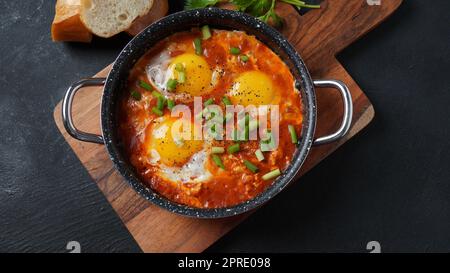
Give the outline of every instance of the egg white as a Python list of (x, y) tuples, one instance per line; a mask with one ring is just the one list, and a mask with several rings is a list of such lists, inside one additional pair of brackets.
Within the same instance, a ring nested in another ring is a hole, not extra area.
[[(212, 176), (211, 172), (207, 168), (207, 162), (210, 156), (211, 140), (205, 140), (203, 144), (202, 150), (199, 151), (193, 154), (189, 160), (183, 165), (179, 167), (173, 166), (169, 166), (161, 162), (161, 157), (157, 150), (153, 148), (150, 149), (148, 154), (147, 161), (150, 164), (157, 167), (156, 175), (168, 181), (179, 183), (200, 183), (209, 181)], [(164, 138), (170, 127), (162, 124), (159, 128), (152, 131), (152, 138)], [(164, 122), (164, 116), (155, 120), (158, 123)]]
[[(194, 98), (191, 94), (178, 92), (169, 92), (167, 89), (167, 83), (170, 79), (174, 78), (174, 73), (172, 69), (170, 69), (171, 63), (174, 58), (170, 57), (168, 51), (165, 51), (160, 54), (150, 59), (148, 64), (145, 69), (148, 80), (165, 96), (172, 99), (182, 102), (187, 103), (192, 102)], [(217, 85), (219, 80), (222, 69), (218, 67), (213, 67), (212, 70), (211, 82), (208, 88), (212, 88)]]

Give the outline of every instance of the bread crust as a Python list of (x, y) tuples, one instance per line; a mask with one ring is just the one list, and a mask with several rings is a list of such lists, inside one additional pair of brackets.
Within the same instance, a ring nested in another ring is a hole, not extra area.
[(147, 27), (154, 22), (165, 16), (168, 12), (169, 8), (168, 0), (154, 0), (153, 6), (147, 14), (143, 16), (138, 17), (132, 24), (130, 28), (125, 31), (130, 35), (135, 36), (138, 34)]
[(57, 0), (55, 8), (55, 16), (51, 28), (52, 41), (64, 41), (85, 42), (87, 43), (92, 41), (92, 35), (90, 31), (85, 27), (80, 18), (80, 0)]
[[(80, 17), (81, 20), (85, 26), (89, 31), (97, 36), (105, 38), (109, 38), (121, 32), (125, 31), (131, 27), (133, 23), (134, 20), (129, 22), (128, 24), (124, 24), (119, 27), (116, 26), (116, 30), (108, 32), (105, 32), (99, 31), (91, 26), (91, 25), (88, 21), (87, 15), (88, 11), (91, 7), (92, 3), (92, 0), (81, 0), (81, 4)], [(152, 9), (154, 2), (153, 0), (147, 0), (151, 2), (150, 3), (150, 4), (146, 10), (141, 11), (140, 15), (143, 16), (150, 12)]]
[[(89, 0), (57, 0), (55, 8), (56, 12), (51, 28), (52, 41), (59, 41), (91, 42), (93, 35), (93, 33), (101, 37), (108, 38), (116, 34), (103, 35), (100, 33), (95, 33), (83, 22), (82, 15), (82, 11), (83, 7), (88, 8), (92, 2)], [(151, 0), (151, 5), (148, 11), (142, 11), (143, 14), (130, 23), (128, 28), (124, 30), (124, 31), (133, 36), (135, 36), (152, 23), (163, 17), (167, 14), (169, 7), (168, 0)]]

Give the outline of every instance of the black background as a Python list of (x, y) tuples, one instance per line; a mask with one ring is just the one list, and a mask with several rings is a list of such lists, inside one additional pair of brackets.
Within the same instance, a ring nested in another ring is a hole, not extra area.
[[(234, 230), (214, 244), (208, 251), (282, 252), (366, 252), (367, 241), (379, 240), (383, 252), (441, 252), (450, 250), (450, 26), (450, 0), (404, 0), (403, 5), (390, 19), (339, 55), (339, 59), (370, 98), (375, 107), (376, 117), (370, 125), (291, 187), (283, 192)], [(124, 34), (109, 40), (96, 39), (92, 44), (51, 43), (49, 31), (54, 11), (54, 1), (40, 0), (0, 1), (0, 252), (65, 252), (67, 241), (80, 241), (83, 252), (136, 252), (140, 250), (58, 131), (52, 117), (54, 107), (62, 97), (68, 85), (76, 80), (93, 75), (112, 61), (129, 38)], [(180, 7), (180, 1), (171, 1), (172, 9)]]

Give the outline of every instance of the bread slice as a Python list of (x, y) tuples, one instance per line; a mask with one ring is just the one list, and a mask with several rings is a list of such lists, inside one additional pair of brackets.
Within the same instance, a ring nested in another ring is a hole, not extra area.
[(53, 23), (51, 28), (52, 40), (55, 41), (68, 41), (85, 42), (89, 42), (92, 40), (92, 36), (91, 32), (87, 29), (81, 21), (80, 16), (80, 0), (57, 0), (55, 7), (56, 11)]
[(153, 5), (153, 0), (107, 0), (109, 1), (101, 0), (81, 0), (80, 18), (84, 25), (94, 34), (101, 37), (108, 38), (128, 29), (137, 18), (145, 15), (149, 12)]
[(151, 24), (156, 21), (163, 17), (167, 14), (169, 7), (168, 0), (155, 0), (153, 6), (147, 14), (143, 16), (138, 17), (133, 23), (130, 28), (126, 30), (127, 33), (133, 36), (137, 35), (139, 33)]

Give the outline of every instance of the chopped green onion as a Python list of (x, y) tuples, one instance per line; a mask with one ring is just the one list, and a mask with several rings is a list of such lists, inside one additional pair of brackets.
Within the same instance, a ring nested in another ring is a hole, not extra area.
[(183, 138), (175, 138), (173, 139), (175, 144), (179, 147), (182, 147), (183, 146), (185, 142)]
[(185, 83), (186, 79), (186, 74), (183, 70), (182, 72), (178, 72), (178, 82), (182, 84)]
[(214, 99), (212, 98), (208, 99), (208, 100), (204, 102), (204, 105), (205, 107), (210, 105), (214, 103)]
[(238, 125), (239, 123), (240, 128), (244, 127), (244, 136), (243, 140), (247, 141), (249, 140), (249, 136), (250, 132), (249, 125), (250, 115), (247, 113), (246, 113), (244, 118), (240, 120), (238, 120)]
[(241, 144), (237, 143), (235, 144), (234, 144), (228, 147), (227, 150), (229, 154), (232, 154), (240, 151), (240, 145)]
[(258, 127), (258, 121), (256, 120), (251, 120), (249, 123), (249, 131), (251, 132), (257, 129)]
[(232, 103), (228, 97), (226, 96), (225, 95), (222, 99), (223, 103), (226, 105), (232, 105)]
[(132, 98), (136, 100), (137, 101), (141, 100), (142, 95), (140, 95), (142, 94), (136, 91), (134, 89), (131, 93)]
[(258, 160), (259, 161), (263, 161), (265, 159), (263, 154), (261, 150), (259, 149), (255, 151), (255, 154)]
[(202, 111), (199, 113), (194, 117), (196, 120), (204, 118), (203, 117), (203, 111)]
[(251, 172), (256, 173), (259, 171), (258, 167), (253, 164), (249, 161), (248, 160), (244, 160), (244, 163), (245, 165)]
[(270, 140), (269, 142), (265, 143), (266, 142), (261, 142), (260, 144), (260, 148), (262, 152), (266, 152), (273, 151), (275, 147), (275, 145), (274, 141)]
[(218, 132), (216, 132), (215, 127), (215, 126), (214, 124), (211, 128), (211, 131), (209, 133), (210, 136), (217, 140), (219, 137), (220, 136)]
[(238, 122), (237, 127), (239, 128), (235, 128), (236, 132), (236, 137), (238, 139), (234, 141), (238, 141), (247, 140), (246, 136), (248, 131), (248, 128), (245, 123), (245, 119), (242, 119), (237, 121)]
[(196, 38), (195, 40), (194, 38), (194, 43), (195, 53), (198, 55), (202, 55), (203, 50), (202, 47), (201, 40), (200, 38)]
[(222, 161), (218, 155), (217, 154), (213, 154), (212, 157), (213, 160), (215, 164), (219, 167), (223, 169), (225, 169), (225, 167)]
[(186, 79), (186, 76), (185, 69), (182, 63), (178, 63), (175, 65), (175, 69), (178, 73), (178, 82), (181, 83), (185, 83)]
[(226, 123), (234, 117), (233, 113), (227, 113), (224, 118), (224, 122)]
[(268, 152), (273, 150), (273, 145), (270, 144), (272, 143), (261, 143), (260, 146), (260, 150), (263, 152)]
[(268, 132), (267, 135), (269, 138), (265, 140), (262, 140), (260, 144), (260, 148), (262, 152), (272, 151), (274, 147), (274, 140), (273, 140), (271, 132)]
[(147, 90), (148, 91), (152, 91), (153, 89), (153, 88), (150, 84), (146, 82), (141, 80), (139, 83), (139, 86)]
[(173, 100), (169, 99), (167, 101), (167, 106), (169, 110), (172, 110), (175, 106), (175, 102)]
[[(238, 124), (247, 124), (249, 120), (249, 117), (247, 112), (244, 117), (244, 118), (238, 120)], [(238, 117), (242, 114), (238, 113)]]
[(262, 176), (263, 181), (264, 180), (269, 180), (277, 177), (282, 174), (281, 173), (279, 169), (276, 169)]
[(238, 132), (236, 128), (234, 128), (232, 134), (232, 140), (234, 141), (238, 141)]
[(205, 116), (209, 113), (209, 109), (208, 108), (204, 108), (202, 112), (203, 116)]
[(211, 112), (210, 115), (207, 120), (209, 121), (210, 120), (215, 117), (216, 113), (215, 112)]
[(292, 125), (288, 125), (288, 129), (291, 136), (292, 143), (296, 144), (298, 143), (298, 139), (296, 131), (294, 126)]
[(240, 58), (241, 61), (245, 63), (246, 62), (250, 59), (249, 58), (247, 55), (241, 55)]
[(178, 82), (176, 79), (169, 79), (167, 83), (167, 87), (168, 91), (174, 91), (176, 89)]
[(272, 135), (271, 132), (267, 132), (266, 135), (267, 138), (262, 140), (261, 143), (268, 144), (270, 143), (272, 139)]
[(181, 72), (185, 71), (184, 70), (184, 67), (182, 63), (177, 63), (175, 66), (176, 71)]
[(163, 116), (163, 112), (156, 107), (153, 107), (152, 110), (153, 113), (159, 116)]
[(234, 55), (239, 55), (241, 51), (240, 50), (239, 48), (235, 47), (231, 47), (230, 49), (230, 53)]
[(157, 100), (157, 109), (161, 111), (165, 108), (164, 107), (166, 100), (162, 97), (158, 97)]
[(212, 147), (211, 152), (214, 154), (221, 154), (225, 152), (225, 151), (224, 147)]
[(156, 91), (153, 91), (152, 94), (152, 96), (156, 97), (154, 98), (162, 97), (164, 96), (160, 93)]
[(200, 119), (204, 117), (206, 117), (209, 112), (209, 109), (208, 108), (204, 108), (202, 111), (195, 116), (195, 119)]
[(202, 33), (202, 39), (205, 40), (209, 39), (212, 35), (210, 29), (208, 25), (204, 25), (201, 29)]

